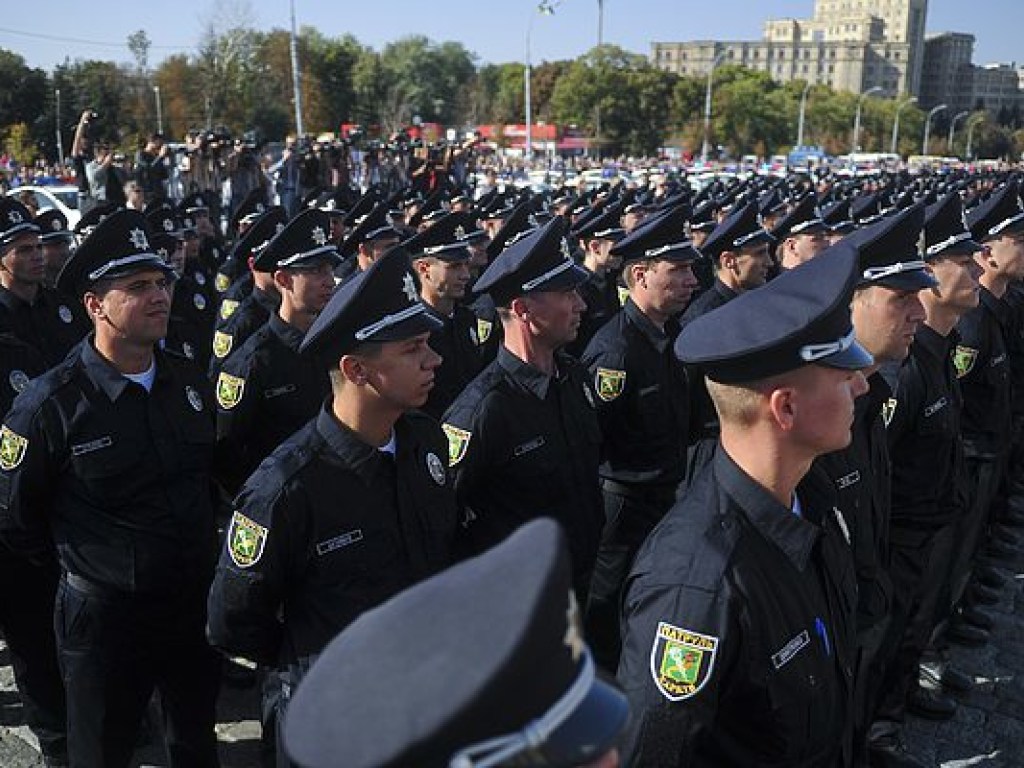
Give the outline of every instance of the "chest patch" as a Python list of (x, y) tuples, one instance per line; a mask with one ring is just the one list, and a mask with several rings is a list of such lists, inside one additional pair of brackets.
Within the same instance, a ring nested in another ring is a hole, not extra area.
[(471, 432), (457, 428), (449, 424), (445, 423), (442, 428), (448, 440), (449, 454), (449, 467), (455, 466), (464, 458), (471, 438)]
[(10, 471), (18, 467), (24, 458), (28, 445), (28, 439), (16, 433), (5, 425), (0, 430), (0, 470)]
[(665, 698), (671, 701), (679, 701), (694, 697), (706, 685), (712, 674), (719, 641), (717, 637), (701, 634), (660, 621), (652, 647), (650, 661), (650, 670), (656, 686)]
[(478, 344), (484, 344), (489, 339), (493, 329), (493, 322), (481, 319), (477, 319), (476, 324), (476, 335)]
[(885, 426), (889, 426), (895, 413), (898, 402), (896, 398), (888, 398), (886, 402), (882, 405), (881, 413)]
[(363, 540), (363, 533), (361, 529), (355, 529), (316, 544), (316, 551), (318, 556), (324, 556), (338, 550)]
[(215, 331), (212, 348), (214, 355), (218, 358), (222, 358), (226, 357), (232, 348), (233, 340), (232, 335), (219, 331)]
[(973, 369), (979, 350), (961, 345), (957, 345), (953, 353), (953, 363), (959, 379), (965, 376)]
[(771, 659), (773, 665), (776, 670), (781, 669), (805, 647), (810, 644), (810, 638), (807, 630), (803, 630), (789, 641), (784, 647), (772, 655)]
[(230, 318), (238, 308), (239, 302), (235, 300), (228, 299), (224, 299), (221, 304), (219, 312), (221, 319), (226, 320)]

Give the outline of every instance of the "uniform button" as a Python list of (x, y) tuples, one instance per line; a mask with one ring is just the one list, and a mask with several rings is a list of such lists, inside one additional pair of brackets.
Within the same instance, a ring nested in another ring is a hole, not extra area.
[(811, 687), (816, 687), (817, 683), (817, 679), (814, 674), (810, 674), (808, 677), (808, 682)]

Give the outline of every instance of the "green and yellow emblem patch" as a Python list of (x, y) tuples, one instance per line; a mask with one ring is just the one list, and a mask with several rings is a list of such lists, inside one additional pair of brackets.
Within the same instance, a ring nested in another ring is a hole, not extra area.
[(15, 470), (24, 458), (28, 444), (28, 440), (5, 425), (0, 428), (0, 469), (7, 471)]
[(216, 389), (216, 398), (219, 405), (226, 410), (230, 410), (236, 406), (241, 399), (244, 391), (245, 381), (243, 378), (237, 377), (221, 371), (218, 377)]
[(464, 458), (471, 438), (471, 432), (457, 428), (449, 424), (445, 423), (442, 428), (448, 439), (449, 453), (449, 467), (455, 466)]
[(626, 380), (626, 371), (598, 367), (595, 376), (595, 389), (600, 399), (606, 402), (611, 402), (621, 395), (624, 389), (624, 385)]
[(268, 529), (236, 511), (233, 514), (227, 536), (228, 552), (233, 562), (240, 568), (248, 568), (258, 562), (263, 553), (268, 533)]
[(972, 370), (978, 355), (978, 350), (967, 346), (957, 345), (953, 354), (953, 363), (957, 373), (958, 378), (962, 378)]
[(617, 293), (618, 299), (620, 306), (625, 306), (626, 301), (629, 297), (629, 292), (627, 288), (622, 286), (617, 286)]
[(232, 335), (220, 331), (216, 331), (213, 340), (213, 353), (218, 358), (223, 358), (227, 356), (231, 349), (233, 344), (233, 339)]
[(215, 277), (215, 287), (218, 293), (224, 293), (230, 286), (231, 282), (229, 277), (222, 273), (217, 273)]
[(222, 320), (226, 320), (230, 318), (238, 308), (240, 302), (235, 300), (228, 299), (224, 299), (220, 305), (219, 314)]
[(650, 663), (651, 674), (658, 689), (669, 701), (680, 701), (694, 696), (705, 686), (711, 675), (719, 641), (717, 637), (701, 634), (660, 621), (651, 652)]
[(489, 339), (493, 329), (493, 322), (477, 318), (476, 322), (477, 334), (477, 343), (481, 345), (485, 343)]
[(889, 426), (895, 413), (898, 402), (896, 398), (888, 398), (886, 402), (882, 406), (881, 414), (885, 425), (887, 428)]

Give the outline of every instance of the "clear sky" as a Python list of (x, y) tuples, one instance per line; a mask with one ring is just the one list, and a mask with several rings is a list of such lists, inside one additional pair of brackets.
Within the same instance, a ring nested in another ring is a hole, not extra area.
[[(295, 0), (298, 25), (312, 25), (328, 36), (350, 33), (362, 42), (378, 49), (391, 40), (412, 34), (424, 34), (436, 41), (460, 41), (483, 62), (522, 61), (525, 55), (527, 28), (531, 28), (531, 57), (533, 61), (575, 58), (597, 42), (598, 0), (561, 0), (553, 16), (537, 14), (537, 0)], [(149, 0), (41, 0), (35, 3), (4, 0), (0, 23), (0, 46), (20, 53), (30, 65), (48, 70), (68, 57), (132, 61), (124, 42), (130, 33), (144, 28), (153, 44), (151, 64), (174, 52), (194, 52), (204, 27), (216, 17), (250, 18), (252, 26), (262, 29), (289, 27), (289, 0), (193, 0), (183, 3), (154, 3)], [(811, 17), (814, 0), (604, 0), (604, 40), (639, 53), (648, 53), (650, 42), (710, 39), (759, 39), (765, 18)], [(930, 0), (927, 31), (964, 31), (976, 35), (974, 63), (1024, 61), (1024, 0)]]

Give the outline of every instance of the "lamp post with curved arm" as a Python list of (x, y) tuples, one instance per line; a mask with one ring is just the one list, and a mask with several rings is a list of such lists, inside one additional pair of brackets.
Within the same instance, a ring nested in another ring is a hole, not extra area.
[(972, 159), (972, 153), (974, 128), (985, 120), (985, 113), (982, 112), (968, 121), (968, 127), (967, 142), (965, 152), (965, 159)]
[(853, 131), (853, 137), (851, 150), (851, 154), (859, 151), (859, 137), (861, 126), (861, 118), (863, 102), (869, 96), (882, 91), (882, 87), (878, 86), (874, 86), (863, 93), (859, 96), (856, 109)]
[(896, 110), (893, 125), (891, 144), (891, 154), (898, 154), (898, 144), (900, 120), (900, 113), (905, 107), (913, 103), (917, 102), (917, 97), (913, 96), (898, 104)]
[(524, 95), (524, 107), (526, 127), (524, 154), (524, 160), (530, 160), (532, 156), (532, 120), (531, 87), (532, 74), (531, 59), (531, 38), (533, 23), (537, 15), (553, 15), (555, 8), (561, 0), (543, 0), (537, 7), (537, 13), (531, 13), (527, 28), (525, 46)]
[(706, 166), (710, 149), (710, 134), (711, 112), (713, 73), (717, 67), (726, 56), (726, 51), (722, 51), (713, 60), (708, 73), (706, 89), (704, 116), (704, 133), (701, 156), (702, 164)]
[(956, 114), (951, 120), (947, 143), (947, 151), (952, 157), (953, 153), (953, 144), (956, 124), (960, 120), (967, 117), (970, 113), (969, 111), (963, 111)]
[(931, 121), (934, 116), (939, 112), (948, 109), (948, 104), (940, 104), (933, 108), (927, 115), (925, 123), (923, 140), (922, 145), (922, 155), (927, 156)]
[(801, 148), (804, 144), (804, 132), (806, 105), (809, 91), (812, 85), (811, 81), (807, 81), (803, 90), (800, 102), (798, 125), (798, 131), (796, 145)]

